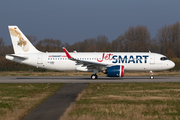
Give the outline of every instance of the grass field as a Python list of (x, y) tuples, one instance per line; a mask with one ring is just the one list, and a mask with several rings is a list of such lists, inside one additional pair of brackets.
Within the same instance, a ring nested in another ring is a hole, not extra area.
[(23, 117), (39, 104), (42, 102), (57, 91), (63, 84), (51, 84), (47, 83), (39, 84), (41, 83), (31, 84), (22, 84), (1, 83), (0, 86), (0, 120), (19, 120)]
[(172, 120), (176, 120), (180, 119), (180, 83), (100, 83), (96, 84), (91, 84), (86, 88), (78, 98), (75, 104), (71, 105), (66, 112), (61, 118), (61, 120), (118, 120)]
[[(51, 71), (53, 72), (38, 72), (24, 71), (20, 71), (16, 72), (16, 71), (14, 72), (0, 72), (0, 76), (91, 76), (92, 74), (92, 72), (83, 72), (71, 71), (55, 72)], [(154, 76), (180, 76), (180, 71), (159, 71), (161, 72), (157, 71), (159, 72), (153, 72)], [(149, 76), (149, 72), (148, 71), (142, 72), (131, 72), (125, 71), (124, 76)], [(107, 76), (107, 74), (103, 74), (101, 71), (99, 74), (98, 72), (98, 76)]]

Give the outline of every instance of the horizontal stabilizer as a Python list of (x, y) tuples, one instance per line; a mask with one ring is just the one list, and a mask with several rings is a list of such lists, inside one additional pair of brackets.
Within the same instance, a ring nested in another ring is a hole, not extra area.
[(20, 60), (25, 60), (29, 58), (27, 57), (26, 57), (14, 54), (8, 54), (10, 55), (6, 55), (6, 59), (10, 58), (8, 57), (12, 58), (16, 58)]

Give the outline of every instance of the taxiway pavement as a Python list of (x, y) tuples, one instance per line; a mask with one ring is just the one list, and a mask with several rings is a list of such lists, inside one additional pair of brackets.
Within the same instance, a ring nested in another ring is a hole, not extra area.
[(21, 120), (59, 120), (60, 116), (62, 116), (68, 107), (74, 102), (77, 97), (79, 93), (81, 93), (83, 89), (84, 89), (89, 85), (87, 84), (82, 84), (76, 83), (78, 84), (65, 84), (50, 97), (34, 109), (26, 116)]

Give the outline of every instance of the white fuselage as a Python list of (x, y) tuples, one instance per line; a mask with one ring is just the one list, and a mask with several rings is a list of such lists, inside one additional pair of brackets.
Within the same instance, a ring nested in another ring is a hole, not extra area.
[[(153, 70), (151, 71), (165, 70), (173, 68), (176, 65), (170, 60), (164, 60), (160, 58), (165, 58), (165, 56), (160, 54), (147, 52), (102, 52), (104, 53), (96, 52), (79, 52), (77, 53), (70, 53), (74, 58), (79, 60), (86, 61), (101, 63), (109, 65), (122, 65), (126, 68), (123, 70), (130, 71), (146, 71)], [(75, 61), (69, 60), (64, 52), (60, 52), (56, 53), (54, 52), (50, 52), (48, 53), (40, 53), (32, 54), (34, 53), (19, 54), (15, 54), (21, 56), (29, 58), (25, 60), (23, 60), (19, 59), (12, 56), (6, 56), (7, 59), (17, 62), (37, 67), (42, 68), (53, 70), (64, 71), (76, 71), (74, 70), (83, 71), (93, 71), (89, 69), (87, 69), (87, 66), (82, 66), (82, 64), (77, 64)]]

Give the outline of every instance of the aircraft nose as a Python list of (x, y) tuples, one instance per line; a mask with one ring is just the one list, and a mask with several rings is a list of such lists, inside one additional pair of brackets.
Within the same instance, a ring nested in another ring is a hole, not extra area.
[(172, 68), (175, 67), (175, 63), (173, 61), (172, 64)]
[(171, 68), (173, 68), (175, 65), (176, 64), (172, 61), (170, 61), (169, 66)]

